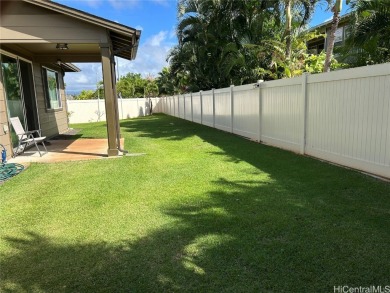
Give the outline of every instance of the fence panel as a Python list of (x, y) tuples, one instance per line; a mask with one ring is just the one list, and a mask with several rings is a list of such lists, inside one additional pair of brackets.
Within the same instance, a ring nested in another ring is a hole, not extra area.
[(191, 121), (192, 121), (192, 107), (191, 94), (185, 94), (183, 97), (183, 98), (185, 102), (185, 119)]
[(215, 104), (215, 128), (226, 131), (231, 132), (232, 126), (232, 119), (231, 98), (231, 87), (216, 90), (214, 90)]
[(169, 113), (171, 116), (175, 116), (175, 110), (174, 97), (172, 96), (170, 97), (169, 98), (168, 103), (167, 107), (168, 106)]
[(174, 103), (174, 115), (175, 117), (179, 117), (179, 96), (177, 95), (173, 97)]
[[(308, 107), (306, 147), (306, 153), (313, 156), (355, 168), (383, 174), (387, 171), (387, 176), (390, 177), (390, 117), (390, 70), (386, 70), (385, 66), (371, 66), (343, 71), (344, 75), (340, 76), (340, 72), (331, 72), (324, 76), (310, 76), (308, 80)], [(379, 75), (374, 74), (380, 69), (384, 72)]]
[(262, 114), (261, 121), (261, 140), (266, 143), (297, 152), (300, 150), (300, 143), (302, 131), (301, 123), (302, 123), (301, 119), (303, 119), (301, 78), (294, 78), (287, 80), (281, 80), (264, 83), (261, 84)]
[[(67, 103), (70, 123), (82, 123), (102, 121), (106, 121), (105, 108), (105, 100), (101, 99), (96, 99), (92, 100), (68, 100)], [(124, 99), (118, 98), (118, 109), (119, 119), (125, 119), (134, 118), (151, 114), (150, 113), (150, 108), (151, 104), (150, 101), (152, 101), (153, 108), (155, 113), (161, 112), (162, 106), (162, 102), (160, 98), (151, 98), (153, 99), (136, 98)]]
[(149, 115), (150, 111), (149, 102), (148, 100), (143, 98), (139, 99), (135, 99), (120, 99), (118, 102), (119, 109), (120, 119), (126, 119), (139, 117), (147, 115)]
[(92, 100), (67, 100), (67, 109), (69, 117), (69, 123), (84, 123), (91, 122), (106, 121), (105, 101), (100, 99), (96, 99)]
[(234, 87), (233, 100), (233, 111), (234, 115), (233, 124), (233, 133), (256, 140), (260, 139), (259, 138), (259, 88), (255, 88), (252, 84), (242, 86)]
[(185, 117), (185, 102), (184, 95), (179, 95), (178, 98), (179, 112), (179, 116), (177, 117), (184, 119)]
[[(231, 88), (220, 89), (193, 94), (192, 103), (192, 116), (195, 122), (228, 131), (232, 131), (237, 134), (262, 141), (275, 146), (315, 157), (389, 178), (390, 172), (390, 63), (382, 64), (282, 80), (261, 83), (258, 90), (251, 85), (241, 86), (233, 88), (233, 100), (231, 100)], [(188, 108), (185, 116), (189, 115)]]
[(198, 123), (202, 123), (201, 110), (201, 93), (200, 92), (192, 94), (193, 115), (193, 121)]
[(213, 110), (213, 91), (205, 91), (203, 92), (202, 93), (202, 107), (203, 111), (202, 122), (203, 124), (208, 126), (213, 127), (214, 123)]

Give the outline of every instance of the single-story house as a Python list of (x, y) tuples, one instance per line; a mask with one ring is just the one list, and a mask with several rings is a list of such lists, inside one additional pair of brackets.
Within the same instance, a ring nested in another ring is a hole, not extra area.
[(101, 62), (102, 66), (106, 108), (108, 147), (107, 156), (114, 156), (118, 154), (120, 149), (115, 76), (115, 56), (131, 60), (135, 59), (140, 38), (141, 32), (133, 28), (119, 24), (49, 0), (32, 0), (6, 1), (0, 0), (0, 62), (1, 66), (0, 75), (0, 143), (6, 147), (8, 156), (12, 155), (17, 144), (17, 139), (9, 122), (9, 118), (18, 116), (26, 130), (41, 129), (43, 136), (52, 137), (68, 130), (64, 75), (68, 72), (76, 72), (80, 70), (71, 62)]

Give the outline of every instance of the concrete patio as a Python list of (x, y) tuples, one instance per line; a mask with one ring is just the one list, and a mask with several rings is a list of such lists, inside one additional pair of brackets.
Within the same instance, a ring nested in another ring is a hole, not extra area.
[[(46, 146), (48, 153), (44, 153), (44, 146), (38, 145), (43, 155), (40, 156), (35, 146), (29, 148), (23, 153), (7, 161), (10, 163), (20, 163), (20, 164), (36, 162), (41, 163), (50, 163), (66, 161), (75, 161), (99, 159), (109, 158), (107, 155), (108, 144), (107, 139), (75, 139), (60, 140), (55, 139), (47, 141)], [(122, 137), (121, 141), (121, 145), (124, 146), (124, 140)], [(109, 157), (113, 159), (117, 157)]]

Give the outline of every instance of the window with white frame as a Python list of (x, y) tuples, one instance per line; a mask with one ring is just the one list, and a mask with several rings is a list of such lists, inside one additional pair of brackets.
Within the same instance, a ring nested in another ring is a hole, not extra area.
[(62, 106), (60, 96), (59, 83), (59, 79), (58, 72), (55, 71), (44, 67), (43, 70), (43, 75), (45, 83), (45, 92), (47, 108), (50, 109), (60, 109)]

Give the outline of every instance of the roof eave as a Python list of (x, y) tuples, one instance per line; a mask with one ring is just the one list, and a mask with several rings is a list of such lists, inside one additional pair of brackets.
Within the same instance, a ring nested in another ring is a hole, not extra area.
[(113, 41), (113, 47), (117, 47), (117, 51), (124, 47), (129, 47), (128, 52), (117, 53), (116, 56), (130, 60), (134, 60), (137, 54), (137, 52), (139, 41), (141, 35), (141, 31), (97, 16), (76, 9), (54, 2), (46, 0), (22, 0), (25, 2), (45, 8), (92, 24), (100, 26), (108, 30), (110, 36), (115, 35), (123, 37), (125, 45), (116, 44)]

